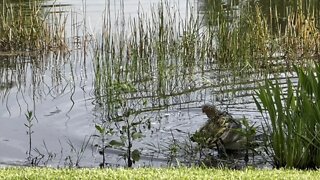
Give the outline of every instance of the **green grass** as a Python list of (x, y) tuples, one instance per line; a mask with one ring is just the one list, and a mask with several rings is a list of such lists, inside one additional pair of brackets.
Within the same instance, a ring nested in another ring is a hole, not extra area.
[(231, 170), (211, 169), (189, 168), (180, 168), (176, 169), (172, 168), (149, 168), (127, 169), (120, 168), (118, 169), (66, 169), (40, 168), (4, 168), (0, 170), (0, 179), (71, 179), (317, 179), (320, 175), (320, 171), (310, 171), (288, 170), (254, 170), (250, 169), (242, 170)]

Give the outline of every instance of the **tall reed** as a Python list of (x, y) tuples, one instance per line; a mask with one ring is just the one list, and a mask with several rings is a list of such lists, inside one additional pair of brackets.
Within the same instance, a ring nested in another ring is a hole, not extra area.
[(96, 44), (95, 58), (95, 70), (97, 99), (101, 97), (100, 101), (106, 101), (114, 91), (107, 91), (117, 84), (130, 84), (137, 90), (131, 96), (131, 98), (139, 98), (143, 101), (135, 105), (135, 109), (143, 109), (146, 104), (149, 108), (152, 106), (164, 106), (175, 103), (170, 101), (170, 97), (176, 95), (182, 95), (186, 92), (189, 92), (197, 86), (194, 82), (193, 72), (199, 71), (207, 61), (207, 50), (211, 48), (208, 40), (208, 36), (204, 34), (199, 34), (200, 30), (200, 25), (198, 19), (192, 15), (192, 16), (183, 21), (178, 11), (173, 10), (168, 3), (161, 3), (155, 7), (150, 15), (140, 13), (136, 19), (126, 20), (120, 18), (115, 21), (121, 24), (111, 22), (110, 17), (106, 16), (101, 41)]
[(109, 127), (113, 128), (113, 134), (118, 135), (115, 139), (110, 141), (109, 135), (104, 139), (106, 143), (116, 148), (126, 149), (126, 153), (122, 155), (130, 167), (140, 158), (140, 149), (135, 149), (135, 144), (137, 140), (143, 137), (147, 130), (152, 129), (150, 121), (157, 118), (155, 113), (151, 118), (147, 116), (149, 111), (157, 111), (166, 107), (191, 102), (188, 98), (181, 98), (196, 90), (197, 84), (194, 83), (194, 73), (200, 69), (206, 61), (205, 52), (201, 47), (207, 47), (207, 41), (201, 41), (205, 36), (199, 36), (200, 25), (197, 18), (193, 16), (183, 20), (178, 11), (172, 9), (168, 2), (163, 2), (154, 7), (150, 14), (140, 13), (137, 18), (127, 20), (123, 15), (113, 22), (107, 13), (104, 19), (102, 37), (97, 42), (95, 49), (95, 59), (94, 63), (95, 71), (95, 93), (96, 107), (100, 109), (101, 114), (96, 127)]
[[(250, 72), (260, 70), (277, 71), (285, 69), (291, 70), (291, 65), (298, 61), (299, 62), (306, 58), (313, 59), (317, 58), (319, 50), (319, 31), (316, 24), (316, 7), (309, 6), (307, 11), (302, 10), (304, 3), (298, 0), (295, 7), (288, 7), (286, 11), (286, 18), (279, 16), (278, 7), (274, 7), (270, 5), (268, 12), (265, 12), (265, 3), (253, 2), (249, 2), (240, 4), (237, 10), (221, 8), (221, 11), (215, 21), (216, 29), (214, 33), (217, 41), (216, 60), (222, 66), (236, 69), (239, 68), (244, 72)], [(220, 4), (214, 6), (223, 6)]]
[[(298, 77), (298, 84), (294, 83), (289, 79), (287, 79), (287, 89), (285, 89), (280, 85), (278, 81), (273, 82), (269, 80), (266, 81), (266, 85), (260, 88), (257, 92), (256, 104), (259, 110), (266, 118), (271, 120), (266, 122), (264, 130), (269, 135), (267, 141), (267, 148), (270, 148), (268, 152), (272, 157), (274, 162), (274, 166), (278, 168), (282, 167), (303, 169), (308, 168), (318, 168), (320, 165), (320, 141), (319, 137), (320, 119), (320, 68), (319, 64), (314, 67), (303, 68), (299, 67), (294, 67)], [(267, 115), (264, 114), (265, 111)]]
[(10, 1), (4, 0), (0, 6), (0, 51), (17, 51), (22, 52), (56, 50), (66, 50), (67, 43), (66, 42), (65, 36), (66, 16), (60, 13), (49, 13), (50, 9), (43, 9), (41, 6), (41, 2), (35, 1), (27, 3), (23, 2), (14, 3)]

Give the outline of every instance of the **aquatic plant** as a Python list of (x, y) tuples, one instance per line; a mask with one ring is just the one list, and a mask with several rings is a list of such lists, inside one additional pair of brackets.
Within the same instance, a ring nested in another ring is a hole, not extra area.
[(72, 167), (80, 167), (80, 162), (83, 157), (86, 150), (91, 143), (92, 139), (91, 135), (90, 137), (86, 136), (83, 139), (83, 140), (80, 147), (75, 146), (70, 139), (67, 139), (67, 144), (69, 145), (70, 149), (70, 155), (66, 156), (64, 160), (64, 162), (65, 166)]
[(65, 35), (66, 20), (66, 16), (60, 13), (50, 13), (49, 9), (45, 10), (41, 7), (41, 1), (35, 1), (27, 3), (23, 2), (14, 3), (4, 0), (1, 5), (0, 12), (0, 51), (15, 51), (15, 53), (28, 53), (33, 52), (33, 53), (62, 50), (63, 51), (67, 50), (67, 43)]
[[(105, 155), (106, 151), (106, 148), (112, 147), (115, 148), (119, 148), (126, 151), (121, 155), (126, 162), (128, 167), (132, 167), (133, 164), (140, 159), (140, 155), (141, 153), (139, 149), (133, 149), (134, 141), (139, 139), (144, 136), (141, 129), (141, 125), (145, 129), (150, 129), (150, 122), (146, 118), (138, 116), (140, 109), (133, 109), (140, 106), (131, 105), (128, 100), (131, 94), (135, 92), (134, 88), (128, 84), (115, 84), (112, 91), (113, 95), (109, 97), (109, 104), (105, 104), (104, 108), (105, 107), (109, 107), (108, 115), (102, 116), (102, 120), (98, 123), (97, 122), (95, 126), (98, 133), (97, 137), (100, 139), (100, 143), (96, 145), (99, 149), (99, 154), (101, 154), (103, 158), (102, 162), (100, 166), (104, 167), (106, 163)], [(119, 135), (116, 139), (114, 135)]]
[(272, 5), (266, 6), (264, 2), (255, 2), (249, 1), (241, 4), (240, 3), (238, 8), (234, 9), (226, 7), (222, 7), (221, 3), (215, 4), (209, 3), (213, 9), (220, 7), (221, 12), (213, 16), (216, 19), (210, 18), (210, 9), (207, 20), (214, 22), (215, 26), (211, 28), (211, 33), (213, 33), (217, 43), (216, 58), (217, 62), (220, 66), (235, 70), (240, 69), (236, 74), (245, 74), (255, 72), (280, 72), (286, 70), (292, 70), (291, 65), (298, 61), (302, 61), (305, 58), (316, 59), (319, 53), (319, 31), (317, 27), (316, 14), (317, 8), (312, 6), (304, 7), (304, 2), (300, 1), (296, 1), (296, 6), (287, 8), (287, 11), (280, 13), (286, 13), (285, 17), (280, 16), (277, 5)]
[[(108, 135), (110, 136), (114, 134), (113, 129), (113, 128), (105, 126), (108, 124), (105, 122), (103, 120), (101, 124), (97, 123), (95, 124), (95, 128), (97, 131), (99, 133), (92, 136), (97, 137), (99, 138), (98, 143), (97, 142), (94, 146), (98, 148), (99, 153), (102, 157), (102, 161), (99, 166), (102, 168), (107, 164), (106, 155), (106, 150), (108, 147), (107, 141), (107, 137)], [(114, 141), (112, 141), (111, 140), (110, 145), (115, 145)]]
[(255, 147), (258, 146), (256, 142), (254, 140), (256, 136), (256, 131), (257, 127), (255, 127), (255, 124), (249, 124), (248, 119), (247, 120), (244, 116), (241, 120), (241, 124), (243, 125), (243, 128), (239, 128), (238, 131), (238, 133), (245, 137), (246, 142), (245, 143), (245, 155), (244, 159), (246, 167), (247, 166), (249, 161), (249, 151), (250, 151), (254, 152), (252, 154), (253, 158), (256, 152)]
[[(183, 96), (187, 93), (192, 92), (192, 88), (196, 84), (186, 79), (199, 66), (195, 65), (203, 62), (195, 59), (202, 51), (198, 45), (202, 41), (198, 41), (196, 36), (198, 28), (197, 22), (190, 18), (190, 22), (186, 24), (181, 24), (177, 28), (177, 12), (172, 13), (168, 7), (168, 4), (160, 3), (158, 9), (153, 10), (150, 18), (141, 13), (138, 18), (126, 23), (123, 18), (118, 20), (119, 24), (112, 24), (108, 16), (105, 17), (105, 22), (103, 30), (101, 42), (97, 42), (95, 49), (95, 100), (96, 107), (102, 113), (100, 114), (97, 131), (103, 130), (104, 127), (112, 128), (115, 135), (119, 134), (121, 139), (115, 139), (107, 144), (122, 149), (126, 146), (126, 153), (122, 154), (126, 161), (128, 166), (132, 166), (133, 162), (139, 160), (140, 154), (140, 149), (134, 149), (133, 142), (144, 136), (143, 129), (148, 130), (151, 128), (150, 118), (146, 117), (143, 113), (154, 111), (158, 111), (179, 102), (173, 100), (172, 96)], [(177, 88), (178, 84), (184, 86), (184, 88)], [(181, 82), (188, 82), (187, 85)], [(113, 30), (118, 28), (118, 32)]]
[(262, 115), (266, 118), (266, 122), (264, 126), (264, 132), (269, 135), (267, 140), (266, 147), (267, 153), (273, 158), (274, 166), (278, 168), (282, 167), (303, 169), (308, 168), (316, 168), (320, 166), (320, 143), (319, 138), (320, 110), (320, 66), (315, 63), (314, 67), (310, 66), (306, 67), (295, 67), (295, 72), (298, 76), (298, 80), (297, 84), (288, 78), (286, 81), (286, 89), (283, 88), (277, 80), (275, 81), (267, 80), (264, 86), (261, 86), (254, 98), (257, 106)]
[(27, 131), (26, 132), (28, 136), (28, 148), (27, 155), (28, 155), (27, 159), (32, 165), (31, 161), (32, 163), (32, 134), (35, 132), (32, 130), (34, 117), (33, 115), (33, 111), (27, 111), (27, 114), (26, 112), (25, 116), (27, 120), (27, 123), (23, 124), (27, 127)]

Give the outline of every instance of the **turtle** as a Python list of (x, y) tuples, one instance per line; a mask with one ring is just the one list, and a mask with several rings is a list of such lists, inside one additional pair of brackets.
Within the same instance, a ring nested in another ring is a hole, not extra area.
[(232, 117), (229, 113), (225, 111), (221, 111), (216, 108), (216, 106), (210, 104), (206, 104), (202, 106), (202, 112), (206, 114), (208, 118), (207, 122), (197, 131), (192, 135), (191, 140), (198, 143), (205, 147), (212, 148), (216, 146), (219, 151), (219, 148), (223, 148), (225, 150), (239, 150), (244, 149), (246, 144), (247, 140), (239, 131), (243, 127), (240, 121)]

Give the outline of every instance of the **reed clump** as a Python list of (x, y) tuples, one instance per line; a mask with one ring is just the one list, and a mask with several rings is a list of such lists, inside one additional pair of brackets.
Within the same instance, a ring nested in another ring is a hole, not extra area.
[[(193, 91), (199, 86), (195, 82), (194, 73), (200, 71), (205, 65), (211, 46), (208, 42), (208, 35), (200, 35), (200, 24), (198, 19), (192, 15), (184, 21), (182, 21), (178, 11), (173, 11), (168, 3), (160, 3), (152, 12), (150, 16), (140, 12), (139, 17), (127, 21), (124, 19), (117, 19), (118, 24), (111, 22), (110, 17), (106, 16), (101, 41), (96, 43), (95, 50), (95, 74), (96, 82), (95, 86), (98, 100), (101, 97), (100, 101), (106, 101), (108, 94), (113, 93), (107, 90), (111, 88), (116, 84), (129, 84), (134, 87), (136, 91), (131, 93), (131, 99), (141, 99), (141, 103), (135, 104), (135, 109), (143, 109), (147, 103), (148, 108), (152, 104), (162, 107), (179, 103), (172, 100), (171, 97), (183, 95)], [(181, 103), (185, 103), (185, 100), (181, 99)]]
[(269, 80), (266, 81), (266, 85), (261, 87), (257, 92), (257, 96), (255, 100), (257, 106), (262, 115), (266, 118), (266, 123), (264, 127), (264, 132), (270, 136), (268, 136), (266, 146), (268, 154), (273, 158), (274, 166), (278, 168), (282, 167), (303, 169), (310, 168), (320, 168), (320, 139), (319, 135), (320, 121), (320, 65), (315, 65), (315, 67), (310, 67), (306, 68), (300, 67), (295, 67), (295, 72), (298, 77), (298, 81), (296, 84), (287, 78), (286, 89), (282, 87), (278, 81), (273, 82)]
[(25, 3), (25, 2), (14, 3), (6, 0), (4, 0), (0, 6), (0, 51), (9, 51), (24, 52), (44, 51), (61, 50), (66, 50), (67, 45), (65, 36), (66, 16), (60, 14), (50, 13), (48, 9), (43, 9), (41, 6), (41, 2), (37, 1)]
[(318, 57), (319, 53), (319, 45), (320, 36), (318, 28), (316, 28), (316, 24), (315, 17), (313, 13), (304, 14), (300, 7), (296, 12), (289, 15), (286, 29), (285, 34), (282, 39), (279, 36), (279, 44), (283, 45), (281, 47), (284, 51), (287, 58), (292, 59), (306, 59), (304, 58), (314, 59)]
[[(199, 89), (200, 85), (195, 82), (194, 73), (201, 70), (207, 60), (206, 56), (208, 45), (203, 39), (208, 37), (199, 35), (200, 25), (197, 18), (193, 16), (183, 20), (178, 11), (173, 11), (171, 7), (168, 3), (160, 3), (158, 6), (154, 7), (150, 14), (140, 13), (137, 18), (128, 20), (122, 16), (113, 22), (108, 14), (104, 18), (102, 37), (95, 43), (95, 59), (94, 63), (95, 77), (95, 106), (101, 110), (97, 122), (97, 127), (111, 127), (114, 129), (114, 134), (117, 134), (116, 141), (109, 141), (110, 136), (106, 137), (106, 142), (116, 148), (126, 148), (127, 153), (123, 156), (127, 161), (128, 166), (138, 159), (140, 151), (133, 149), (137, 140), (152, 131), (151, 122), (161, 118), (155, 113), (149, 113), (156, 111), (172, 106), (190, 103), (190, 94)], [(113, 127), (123, 127), (119, 129)]]
[(216, 20), (217, 27), (213, 32), (217, 40), (216, 60), (221, 66), (233, 68), (241, 68), (243, 71), (248, 72), (259, 70), (266, 70), (273, 72), (277, 70), (290, 69), (294, 63), (303, 61), (305, 59), (316, 59), (319, 54), (319, 31), (316, 25), (315, 8), (311, 7), (306, 11), (302, 11), (303, 1), (297, 1), (297, 8), (288, 8), (286, 12), (287, 16), (285, 19), (278, 16), (277, 7), (269, 9), (268, 15), (262, 11), (262, 6), (258, 3), (245, 3), (241, 5), (238, 11), (233, 13), (237, 15), (228, 16), (224, 15), (231, 12), (229, 10), (221, 13)]
[(225, 66), (237, 68), (238, 67), (246, 67), (253, 68), (262, 63), (264, 58), (268, 57), (269, 53), (269, 50), (267, 46), (270, 36), (268, 32), (267, 25), (266, 21), (262, 15), (258, 6), (256, 6), (253, 11), (248, 7), (244, 8), (238, 18), (238, 21), (231, 23), (228, 19), (222, 18), (218, 19), (220, 20), (216, 34), (217, 40), (217, 61), (220, 65)]

